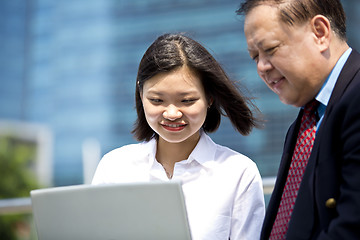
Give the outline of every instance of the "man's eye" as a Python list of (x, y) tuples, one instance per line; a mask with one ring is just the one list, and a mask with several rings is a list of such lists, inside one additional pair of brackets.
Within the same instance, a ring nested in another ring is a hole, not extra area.
[(272, 47), (267, 49), (264, 51), (268, 54), (273, 54), (275, 52), (276, 48), (277, 47)]
[(252, 60), (256, 63), (258, 63), (259, 55), (253, 55), (255, 56), (251, 56)]

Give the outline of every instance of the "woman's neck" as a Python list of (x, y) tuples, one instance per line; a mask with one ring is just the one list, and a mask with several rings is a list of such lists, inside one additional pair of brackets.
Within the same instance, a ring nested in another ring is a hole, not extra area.
[(160, 137), (157, 143), (156, 159), (164, 168), (167, 173), (168, 177), (171, 178), (173, 171), (175, 163), (183, 160), (187, 159), (197, 144), (200, 138), (200, 134), (198, 133), (193, 136), (180, 143), (171, 143), (166, 141)]

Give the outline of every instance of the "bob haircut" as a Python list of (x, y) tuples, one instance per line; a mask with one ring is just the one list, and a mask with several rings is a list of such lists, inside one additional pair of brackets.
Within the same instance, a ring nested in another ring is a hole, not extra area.
[(254, 126), (257, 126), (257, 121), (247, 104), (253, 105), (250, 100), (241, 95), (237, 87), (228, 77), (220, 65), (202, 45), (190, 38), (181, 34), (164, 34), (156, 39), (147, 50), (140, 62), (138, 70), (135, 95), (137, 118), (132, 132), (138, 141), (149, 141), (150, 139), (159, 137), (147, 123), (141, 98), (142, 90), (145, 82), (159, 73), (167, 72), (185, 66), (199, 74), (208, 102), (213, 101), (209, 109), (204, 123), (202, 127), (205, 132), (213, 132), (217, 130), (221, 121), (221, 115), (228, 116), (233, 125), (241, 134), (245, 135), (249, 134)]
[(347, 40), (346, 33), (346, 18), (345, 13), (340, 0), (245, 0), (237, 11), (236, 10), (237, 14), (246, 16), (249, 12), (257, 6), (262, 5), (276, 6), (278, 8), (281, 20), (286, 23), (290, 25), (301, 24), (311, 19), (317, 15), (322, 15), (329, 19), (332, 29), (336, 34), (339, 38), (345, 41)]

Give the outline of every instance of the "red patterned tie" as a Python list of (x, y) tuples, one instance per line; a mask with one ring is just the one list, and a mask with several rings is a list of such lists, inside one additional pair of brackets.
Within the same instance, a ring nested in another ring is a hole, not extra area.
[(318, 102), (315, 100), (305, 105), (297, 140), (289, 170), (278, 211), (269, 240), (280, 240), (285, 239), (285, 235), (287, 231), (289, 222), (295, 201), (304, 172), (311, 152), (315, 137), (316, 129), (316, 120), (314, 112), (315, 108), (318, 106)]

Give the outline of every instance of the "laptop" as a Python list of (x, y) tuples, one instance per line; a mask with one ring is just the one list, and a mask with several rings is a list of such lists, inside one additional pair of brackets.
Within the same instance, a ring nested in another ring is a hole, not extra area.
[(167, 240), (191, 240), (191, 235), (188, 223), (187, 215), (181, 183), (180, 182), (155, 182), (100, 185), (78, 185), (34, 190), (30, 192), (34, 219), (39, 240), (117, 240), (121, 239), (128, 240), (146, 239)]

